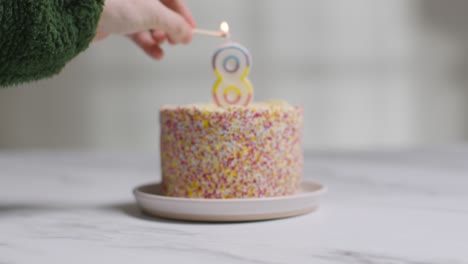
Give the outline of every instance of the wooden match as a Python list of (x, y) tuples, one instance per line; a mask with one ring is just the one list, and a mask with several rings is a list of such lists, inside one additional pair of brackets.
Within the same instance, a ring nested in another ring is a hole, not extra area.
[(219, 31), (214, 31), (203, 29), (196, 28), (192, 30), (193, 34), (197, 34), (210, 36), (219, 37), (223, 37), (223, 38), (227, 37), (227, 34), (225, 32)]

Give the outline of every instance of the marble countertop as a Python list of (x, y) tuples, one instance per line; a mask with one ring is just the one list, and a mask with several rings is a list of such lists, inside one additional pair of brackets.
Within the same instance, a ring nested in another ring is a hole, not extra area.
[(451, 264), (468, 263), (468, 145), (433, 149), (387, 152), (313, 153), (306, 154), (305, 177), (326, 185), (329, 190), (319, 211), (303, 216), (271, 221), (216, 224), (180, 222), (152, 218), (142, 215), (136, 206), (131, 192), (134, 186), (159, 180), (158, 156), (153, 153), (29, 152), (0, 152), (0, 264), (23, 263), (219, 263), (298, 263), (331, 264), (335, 263), (396, 264)]

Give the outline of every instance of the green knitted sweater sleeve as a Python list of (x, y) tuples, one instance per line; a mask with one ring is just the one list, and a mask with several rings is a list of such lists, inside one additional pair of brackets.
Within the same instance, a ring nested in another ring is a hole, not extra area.
[(50, 77), (60, 72), (69, 61), (87, 48), (94, 36), (102, 9), (104, 0), (0, 0), (0, 87), (10, 86)]

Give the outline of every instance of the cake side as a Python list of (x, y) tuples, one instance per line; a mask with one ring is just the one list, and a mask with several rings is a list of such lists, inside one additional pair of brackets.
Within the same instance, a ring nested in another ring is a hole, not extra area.
[(164, 195), (180, 197), (209, 198), (230, 198), (267, 197), (289, 195), (298, 192), (302, 178), (303, 166), (302, 138), (303, 116), (303, 111), (302, 107), (279, 102), (268, 102), (266, 103), (254, 103), (246, 107), (242, 106), (234, 106), (223, 108), (211, 105), (165, 106), (160, 111), (161, 134), (160, 139), (162, 174), (162, 190)]

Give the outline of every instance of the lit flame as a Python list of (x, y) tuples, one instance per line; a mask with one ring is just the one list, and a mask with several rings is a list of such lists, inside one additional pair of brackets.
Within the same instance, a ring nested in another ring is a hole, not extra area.
[(220, 25), (220, 29), (227, 37), (229, 34), (229, 24), (225, 21), (223, 21)]

